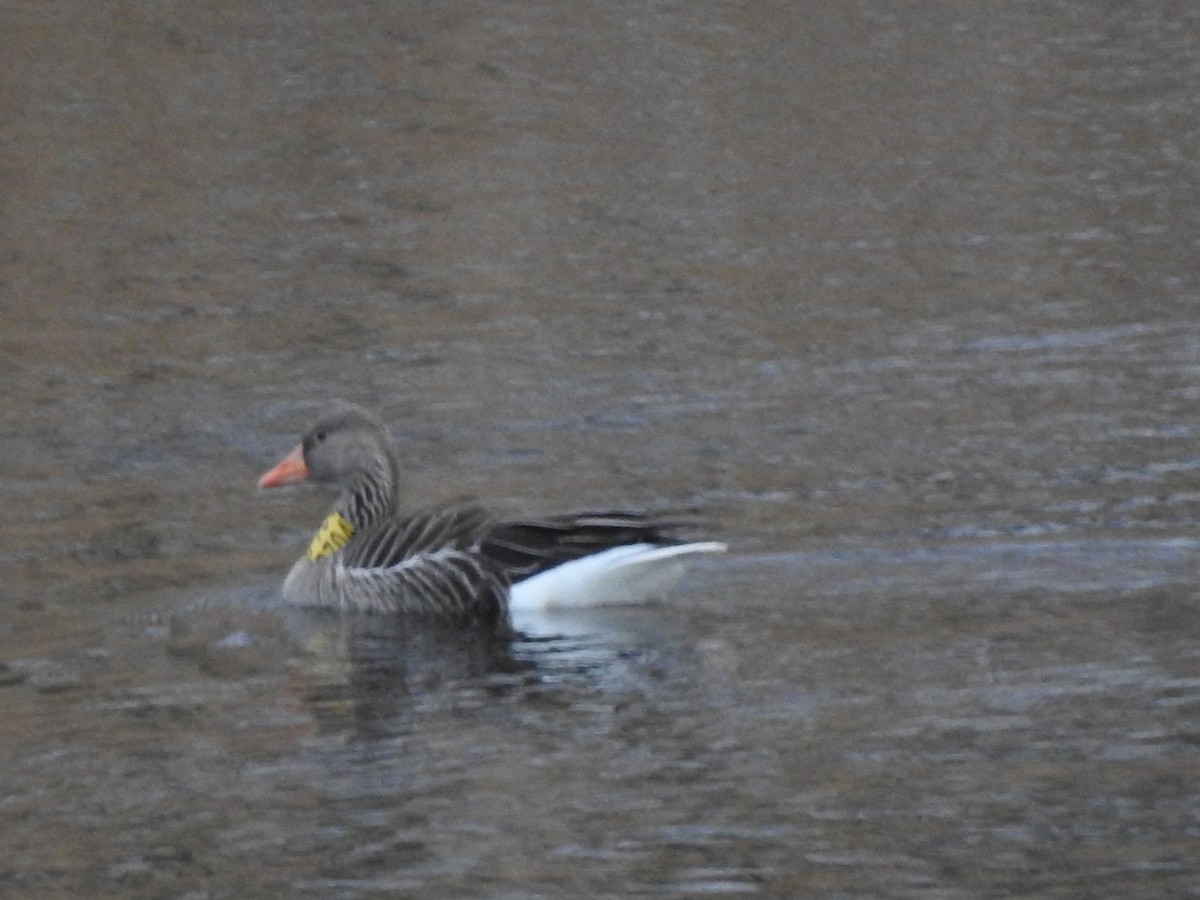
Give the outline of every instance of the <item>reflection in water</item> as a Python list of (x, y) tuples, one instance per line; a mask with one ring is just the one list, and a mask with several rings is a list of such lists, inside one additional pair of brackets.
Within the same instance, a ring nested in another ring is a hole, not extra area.
[(319, 610), (289, 611), (285, 627), (297, 650), (299, 665), (289, 680), (291, 690), (297, 692), (324, 733), (367, 739), (392, 738), (411, 726), (412, 716), (431, 703), (470, 706), (554, 692), (569, 685), (587, 688), (611, 685), (656, 632), (646, 612), (599, 610), (527, 615), (517, 621), (514, 635), (499, 634), (485, 627), (465, 628), (426, 621), (368, 615), (342, 616)]
[(414, 709), (430, 697), (442, 695), (463, 698), (468, 692), (499, 689), (534, 668), (519, 664), (512, 654), (509, 638), (486, 628), (465, 628), (372, 615), (342, 616), (320, 611), (305, 611), (289, 615), (289, 625), (302, 649), (302, 665), (294, 677), (293, 689), (298, 691), (323, 731), (349, 734), (368, 739), (392, 736), (403, 730)]

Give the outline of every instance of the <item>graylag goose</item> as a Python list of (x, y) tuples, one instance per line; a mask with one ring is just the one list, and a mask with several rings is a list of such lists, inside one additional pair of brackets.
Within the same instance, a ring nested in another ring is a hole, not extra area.
[(341, 492), (301, 558), (292, 567), (282, 587), (285, 600), (294, 604), (357, 611), (408, 614), (503, 625), (511, 612), (643, 601), (666, 590), (679, 576), (688, 556), (724, 551), (725, 545), (717, 542), (687, 542), (669, 535), (671, 525), (626, 512), (591, 512), (503, 522), (476, 505), (442, 506), (406, 514), (399, 506), (399, 463), (393, 443), (382, 421), (362, 407), (339, 402), (322, 413), (293, 450), (259, 479), (259, 487), (272, 488), (307, 481), (334, 486)]

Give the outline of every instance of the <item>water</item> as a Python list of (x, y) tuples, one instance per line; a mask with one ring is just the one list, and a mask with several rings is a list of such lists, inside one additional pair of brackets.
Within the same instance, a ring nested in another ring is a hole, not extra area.
[[(1200, 637), (1194, 615), (1200, 516), (1196, 413), (1200, 367), (1193, 156), (1200, 13), (1185, 4), (945, 4), (904, 11), (881, 3), (298, 4), (277, 7), (10, 5), (6, 12), (4, 257), (0, 271), (0, 498), (1, 893), (6, 896), (591, 897), (726, 895), (856, 897), (1184, 897), (1198, 894)], [(315, 407), (335, 396), (367, 403), (395, 425), (413, 503), (474, 494), (515, 513), (616, 505), (688, 513), (732, 551), (700, 564), (663, 604), (532, 621), (512, 643), (286, 611), (276, 588), (329, 501), (317, 491), (258, 494), (253, 481), (289, 447)]]

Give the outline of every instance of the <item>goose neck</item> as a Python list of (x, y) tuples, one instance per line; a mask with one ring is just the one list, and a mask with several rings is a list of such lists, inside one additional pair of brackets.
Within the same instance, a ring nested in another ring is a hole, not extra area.
[(335, 504), (335, 509), (357, 530), (377, 522), (395, 512), (398, 505), (396, 477), (394, 467), (385, 464), (374, 470), (365, 472), (348, 485)]

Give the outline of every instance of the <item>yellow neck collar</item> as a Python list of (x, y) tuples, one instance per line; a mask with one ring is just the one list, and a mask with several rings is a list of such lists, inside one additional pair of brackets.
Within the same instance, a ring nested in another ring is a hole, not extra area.
[(307, 550), (307, 557), (311, 562), (316, 562), (322, 558), (330, 555), (342, 548), (350, 539), (355, 531), (354, 526), (337, 511), (333, 511), (325, 519), (318, 530)]

